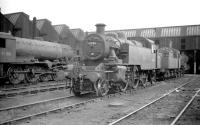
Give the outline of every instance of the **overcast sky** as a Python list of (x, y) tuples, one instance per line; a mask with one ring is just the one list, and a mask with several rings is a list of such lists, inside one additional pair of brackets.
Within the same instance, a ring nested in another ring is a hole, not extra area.
[(1, 12), (4, 14), (18, 12), (23, 12), (29, 15), (31, 20), (34, 16), (38, 19), (41, 19), (45, 18), (50, 20), (53, 25), (60, 24), (65, 24), (72, 28), (80, 28), (86, 31), (94, 31), (95, 29), (94, 25), (97, 23), (104, 23), (107, 25), (106, 29), (109, 30), (123, 29), (127, 29), (155, 27), (171, 26), (184, 25), (189, 25), (200, 24), (200, 0), (0, 0)]

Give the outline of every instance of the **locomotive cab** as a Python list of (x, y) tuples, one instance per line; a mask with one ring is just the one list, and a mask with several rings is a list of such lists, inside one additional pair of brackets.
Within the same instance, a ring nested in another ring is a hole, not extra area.
[(1, 63), (6, 62), (14, 62), (16, 58), (16, 41), (15, 39), (11, 34), (7, 33), (0, 32), (0, 61)]
[(8, 62), (14, 62), (16, 58), (16, 41), (12, 35), (8, 33), (6, 33), (0, 32), (0, 78), (4, 78), (6, 74), (5, 73), (4, 71)]
[(180, 53), (179, 51), (172, 48), (167, 47), (163, 47), (163, 48), (158, 49), (158, 51), (161, 55), (162, 59), (161, 57), (160, 64), (160, 68), (161, 76), (166, 78), (171, 77), (177, 77), (181, 75), (182, 71), (179, 69), (181, 68), (180, 65), (181, 67), (180, 62), (181, 62), (180, 59)]

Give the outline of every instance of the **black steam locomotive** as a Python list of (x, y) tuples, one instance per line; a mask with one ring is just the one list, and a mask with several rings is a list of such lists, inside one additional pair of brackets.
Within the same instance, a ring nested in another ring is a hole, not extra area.
[(7, 33), (0, 32), (0, 78), (6, 80), (4, 79), (8, 79), (12, 84), (18, 84), (22, 82), (32, 82), (30, 83), (36, 82), (39, 80), (45, 81), (50, 79), (54, 79), (56, 74), (55, 68), (56, 70), (63, 62), (65, 62), (74, 56), (74, 52), (72, 48), (70, 46), (53, 42), (42, 41), (33, 39), (29, 39), (14, 37), (11, 34)]
[(82, 64), (74, 66), (73, 70), (71, 73), (71, 79), (72, 83), (71, 88), (74, 94), (78, 96), (84, 92), (95, 92), (97, 96), (103, 96), (107, 94), (109, 90), (113, 89), (121, 91), (126, 91), (128, 87), (136, 88), (140, 84), (146, 87), (147, 81), (152, 83), (159, 78), (163, 79), (169, 77), (179, 77), (183, 73), (181, 69), (180, 60), (180, 52), (172, 48), (165, 47), (163, 48), (158, 48), (152, 40), (144, 38), (149, 46), (144, 47), (141, 42), (135, 41), (131, 41), (127, 40), (125, 36), (122, 32), (114, 33), (105, 33), (105, 24), (97, 24), (96, 26), (97, 28), (96, 33), (89, 34), (83, 41), (82, 50), (83, 55), (82, 56)]

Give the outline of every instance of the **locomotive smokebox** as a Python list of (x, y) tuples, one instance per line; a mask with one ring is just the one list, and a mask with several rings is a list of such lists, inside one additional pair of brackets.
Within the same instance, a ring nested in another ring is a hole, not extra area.
[(102, 23), (99, 23), (95, 25), (96, 27), (96, 33), (100, 34), (104, 34), (105, 30), (105, 27), (106, 25)]

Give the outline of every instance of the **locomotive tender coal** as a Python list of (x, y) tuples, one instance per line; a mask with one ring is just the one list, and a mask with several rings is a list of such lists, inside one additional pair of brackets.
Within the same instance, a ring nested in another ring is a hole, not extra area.
[(25, 81), (28, 82), (36, 82), (39, 78), (43, 80), (55, 77), (55, 71), (53, 71), (54, 67), (52, 65), (54, 60), (71, 58), (74, 56), (74, 52), (72, 48), (70, 46), (53, 42), (42, 41), (38, 40), (13, 37), (11, 34), (7, 33), (0, 32), (0, 78), (8, 78), (9, 82), (13, 84), (18, 84)]
[(156, 49), (157, 47), (152, 40), (146, 39), (150, 47), (143, 47), (141, 43), (137, 41), (131, 41), (127, 40), (124, 34), (120, 32), (116, 33), (105, 33), (105, 24), (96, 24), (96, 33), (89, 34), (84, 40), (82, 48), (83, 58), (83, 65), (75, 66), (71, 74), (72, 88), (73, 93), (78, 96), (84, 92), (95, 92), (97, 96), (103, 96), (107, 94), (110, 89), (125, 91), (129, 87), (136, 88), (140, 84), (145, 86), (147, 81), (153, 83), (157, 78), (176, 77), (181, 76), (182, 72), (180, 62), (180, 52), (172, 48), (167, 47)]

